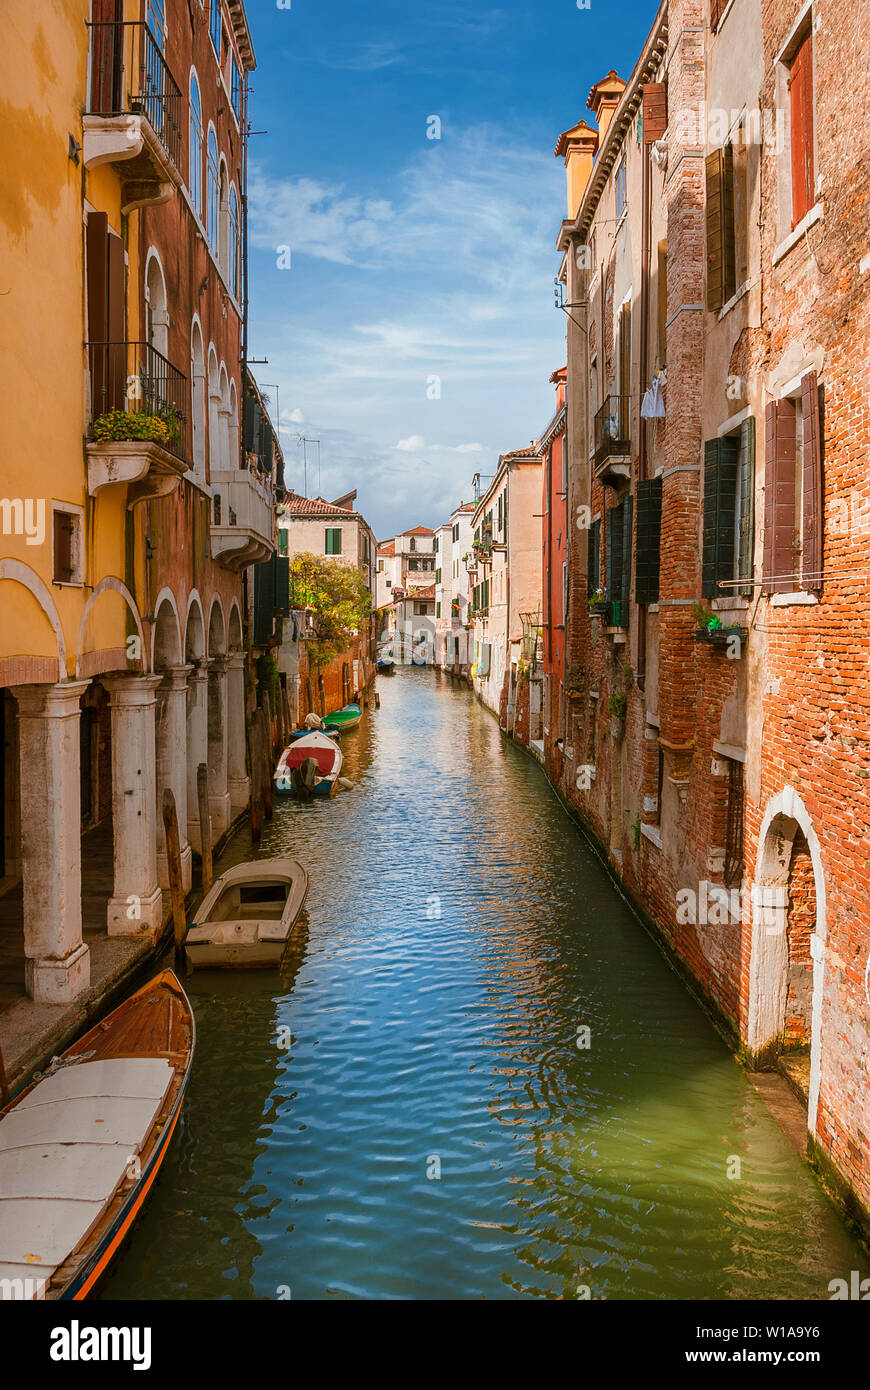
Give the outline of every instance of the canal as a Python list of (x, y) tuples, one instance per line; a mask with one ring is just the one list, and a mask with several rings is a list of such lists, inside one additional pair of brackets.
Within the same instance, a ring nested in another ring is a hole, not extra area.
[[(342, 741), (353, 789), (308, 805), (280, 802), (255, 857), (246, 834), (235, 839), (223, 863), (278, 854), (301, 858), (312, 875), (308, 906), (281, 973), (196, 973), (186, 981), (197, 1022), (197, 1054), (181, 1125), (147, 1208), (102, 1295), (114, 1299), (578, 1298), (578, 1288), (604, 1299), (829, 1298), (828, 1281), (863, 1265), (857, 1247), (720, 1039), (622, 901), (526, 752), (503, 742), (494, 720), (469, 693), (426, 670), (405, 667), (377, 684), (382, 704)], [(577, 1047), (582, 1028), (589, 1028), (589, 1048)]]

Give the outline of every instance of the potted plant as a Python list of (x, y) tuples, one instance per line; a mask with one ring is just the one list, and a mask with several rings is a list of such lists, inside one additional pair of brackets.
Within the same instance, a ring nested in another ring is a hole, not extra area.
[(748, 634), (748, 630), (738, 625), (723, 625), (720, 617), (702, 604), (696, 602), (693, 606), (692, 613), (696, 625), (694, 634), (695, 640), (718, 646), (726, 646), (735, 639), (744, 640)]
[(587, 603), (590, 616), (605, 616), (608, 610), (608, 604), (605, 592), (601, 589), (595, 589), (590, 593)]

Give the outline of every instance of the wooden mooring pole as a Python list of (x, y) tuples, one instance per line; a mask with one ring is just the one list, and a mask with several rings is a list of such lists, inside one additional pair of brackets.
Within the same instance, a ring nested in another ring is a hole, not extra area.
[(201, 846), (201, 885), (203, 893), (207, 893), (213, 883), (213, 870), (211, 832), (208, 791), (208, 764), (200, 763), (197, 769), (197, 791)]
[(183, 885), (179, 831), (176, 806), (173, 791), (169, 788), (165, 788), (163, 794), (162, 814), (165, 833), (167, 861), (173, 921), (174, 939), (176, 954), (180, 957), (183, 953), (187, 926)]
[(263, 787), (263, 805), (265, 818), (271, 822), (274, 812), (273, 787), (272, 774), (273, 770), (271, 742), (267, 724), (267, 714), (265, 709), (261, 708), (258, 712), (261, 732), (261, 748)]
[(256, 713), (251, 719), (249, 734), (249, 742), (251, 777), (251, 804), (250, 811), (252, 844), (259, 844), (262, 834), (263, 811), (262, 774), (262, 758), (260, 750), (260, 725)]

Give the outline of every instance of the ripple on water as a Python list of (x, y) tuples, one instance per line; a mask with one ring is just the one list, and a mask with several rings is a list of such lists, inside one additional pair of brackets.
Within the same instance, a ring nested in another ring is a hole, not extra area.
[[(287, 1284), (294, 1298), (577, 1298), (579, 1285), (604, 1298), (827, 1298), (827, 1283), (861, 1259), (837, 1218), (703, 1015), (662, 960), (563, 813), (534, 762), (502, 739), (492, 718), (469, 695), (424, 671), (401, 669), (380, 687), (382, 706), (343, 740), (346, 774), (357, 788), (311, 807), (280, 803), (257, 853), (302, 858), (312, 877), (306, 917), (279, 975), (195, 974), (188, 983), (199, 1029), (196, 1064), (179, 1134), (144, 1216), (104, 1291), (111, 1298), (272, 1298)], [(256, 857), (240, 835), (227, 859)], [(592, 1032), (588, 1050), (576, 1045), (583, 1024)], [(726, 1176), (734, 1155), (742, 1162), (739, 1180)]]

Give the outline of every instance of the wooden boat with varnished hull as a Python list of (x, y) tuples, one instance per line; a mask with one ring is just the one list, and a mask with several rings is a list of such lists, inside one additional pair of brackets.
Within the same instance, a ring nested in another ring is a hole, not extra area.
[(192, 1065), (196, 1027), (189, 1002), (174, 973), (165, 971), (110, 1013), (23, 1090), (0, 1114), (0, 1278), (16, 1297), (82, 1301), (92, 1291), (124, 1241), (157, 1176), (177, 1124)]

